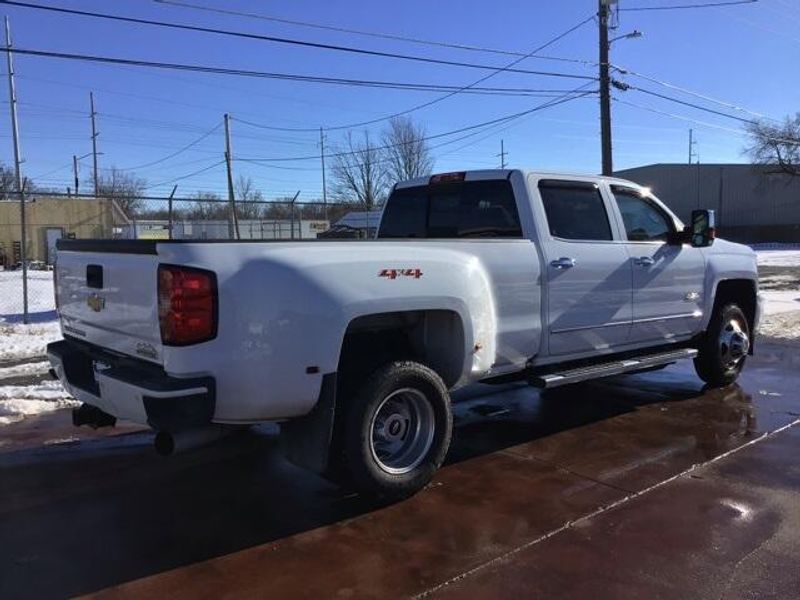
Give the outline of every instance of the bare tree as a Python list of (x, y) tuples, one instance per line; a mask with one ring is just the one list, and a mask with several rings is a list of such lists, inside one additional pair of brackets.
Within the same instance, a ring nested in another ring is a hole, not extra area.
[(126, 215), (133, 216), (145, 207), (142, 197), (147, 183), (145, 179), (113, 167), (105, 175), (98, 176), (98, 188), (96, 192), (97, 197), (113, 199)]
[(234, 187), (235, 189), (234, 195), (236, 200), (236, 211), (238, 219), (257, 219), (262, 217), (263, 213), (263, 196), (260, 190), (257, 190), (251, 178), (240, 175), (237, 180)]
[[(16, 175), (14, 167), (0, 163), (0, 200), (19, 200), (16, 190)], [(43, 191), (33, 184), (32, 180), (25, 176), (22, 176), (22, 190), (27, 193), (38, 191)]]
[(763, 120), (754, 122), (748, 125), (747, 129), (753, 140), (753, 144), (747, 148), (747, 152), (755, 163), (769, 167), (773, 167), (775, 173), (781, 173), (796, 177), (800, 175), (800, 112), (792, 116), (787, 117), (782, 124), (773, 124)]
[(17, 197), (12, 193), (16, 191), (16, 180), (14, 168), (6, 165), (0, 164), (0, 197), (3, 200), (13, 200)]
[(197, 192), (195, 195), (196, 200), (186, 212), (186, 218), (204, 221), (213, 220), (227, 220), (229, 211), (228, 201), (223, 201), (218, 194), (207, 192)]
[(291, 216), (291, 205), (292, 197), (279, 197), (264, 206), (265, 207), (263, 213), (265, 219), (288, 220)]
[(334, 199), (341, 202), (356, 202), (366, 210), (370, 210), (382, 202), (387, 188), (387, 176), (380, 149), (371, 143), (368, 132), (364, 130), (363, 141), (356, 140), (351, 133), (348, 133), (345, 147), (337, 149), (332, 167), (333, 183), (332, 190)]
[(410, 117), (400, 116), (391, 119), (387, 128), (382, 135), (382, 140), (384, 147), (384, 156), (389, 179), (393, 182), (429, 175), (433, 167), (433, 160), (425, 136), (425, 131), (423, 127), (414, 123)]

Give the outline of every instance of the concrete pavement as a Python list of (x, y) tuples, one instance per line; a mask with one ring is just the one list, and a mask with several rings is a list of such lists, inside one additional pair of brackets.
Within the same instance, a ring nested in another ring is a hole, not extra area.
[(689, 365), (541, 393), (525, 386), (477, 387), (460, 394), (454, 444), (447, 464), (427, 489), (403, 503), (379, 507), (287, 464), (278, 453), (274, 430), (267, 428), (217, 446), (166, 459), (153, 456), (150, 434), (137, 431), (102, 433), (63, 444), (43, 442), (66, 435), (65, 414), (4, 428), (0, 461), (0, 597), (59, 597), (93, 593), (109, 597), (396, 597), (448, 595), (458, 597), (714, 597), (791, 597), (800, 587), (795, 558), (800, 538), (800, 476), (795, 460), (800, 449), (800, 351), (790, 346), (761, 344), (737, 386), (706, 392)]

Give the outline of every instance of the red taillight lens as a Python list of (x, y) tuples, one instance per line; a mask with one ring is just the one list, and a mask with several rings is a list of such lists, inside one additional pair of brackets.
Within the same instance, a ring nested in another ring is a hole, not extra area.
[(461, 182), (465, 180), (466, 172), (452, 172), (448, 173), (437, 174), (430, 177), (429, 182), (430, 185), (442, 184), (451, 183)]
[(168, 265), (158, 265), (158, 296), (159, 320), (162, 344), (176, 346), (194, 344), (215, 338), (217, 326), (217, 291), (215, 274), (204, 270)]

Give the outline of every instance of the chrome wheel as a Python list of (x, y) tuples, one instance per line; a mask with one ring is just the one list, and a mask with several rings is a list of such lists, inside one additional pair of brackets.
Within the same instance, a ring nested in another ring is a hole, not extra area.
[(719, 340), (719, 347), (720, 357), (723, 367), (728, 370), (735, 368), (748, 353), (750, 346), (749, 338), (747, 333), (742, 327), (739, 321), (735, 319), (731, 319), (725, 324), (720, 333)]
[(384, 399), (374, 413), (371, 424), (370, 448), (374, 459), (381, 469), (391, 474), (404, 474), (412, 470), (422, 462), (430, 449), (434, 438), (435, 426), (435, 417), (432, 405), (424, 394), (419, 390), (411, 388), (403, 388), (393, 392)]

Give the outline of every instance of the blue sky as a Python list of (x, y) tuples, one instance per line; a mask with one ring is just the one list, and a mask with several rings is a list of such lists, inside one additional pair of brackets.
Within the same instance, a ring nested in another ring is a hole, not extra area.
[[(98, 117), (100, 168), (131, 168), (166, 157), (221, 123), (225, 111), (240, 119), (278, 127), (330, 127), (379, 118), (437, 98), (441, 93), (360, 88), (104, 65), (16, 55), (15, 63), (24, 172), (42, 185), (64, 189), (71, 184), (71, 156), (91, 152), (87, 94), (94, 89)], [(614, 42), (611, 61), (627, 69), (776, 119), (800, 110), (800, 0), (762, 0), (750, 5), (677, 11), (621, 12), (618, 34), (641, 29), (644, 38)], [(16, 47), (334, 77), (467, 85), (485, 75), (485, 71), (388, 59), (68, 16), (6, 6)], [(443, 2), (290, 1), (185, 0), (193, 3), (284, 18), (431, 40), (527, 52), (596, 12), (595, 0), (519, 2), (510, 0)], [(593, 97), (578, 99), (436, 149), (436, 171), (497, 166), (502, 137), (511, 166), (596, 172), (600, 169), (598, 103)], [(737, 121), (678, 105), (631, 90), (614, 96), (639, 106), (614, 103), (615, 169), (656, 162), (683, 162), (687, 160), (689, 126), (694, 128), (701, 162), (742, 162), (746, 140)], [(144, 0), (33, 2), (454, 60), (502, 66), (514, 57), (440, 48), (211, 13)], [(459, 94), (411, 114), (433, 135), (525, 110), (547, 100), (539, 98)], [(318, 160), (259, 165), (236, 160), (234, 174), (250, 176), (269, 199), (300, 191), (303, 200), (316, 200), (322, 187)], [(238, 159), (307, 156), (318, 154), (318, 133), (268, 131), (232, 121), (233, 153)], [(223, 158), (223, 137), (220, 128), (184, 153), (134, 172), (148, 181), (150, 194), (168, 194), (174, 179), (213, 165)], [(594, 62), (597, 58), (597, 27), (591, 22), (542, 53)], [(501, 72), (483, 85), (570, 90), (584, 81)], [(178, 196), (199, 190), (225, 192), (225, 168), (221, 165), (179, 181)], [(530, 58), (516, 67), (594, 76), (596, 66)], [(745, 118), (753, 116), (628, 75), (618, 79)], [(13, 159), (9, 119), (0, 115), (1, 160), (9, 165)], [(685, 4), (678, 0), (620, 0), (621, 7)], [(331, 149), (342, 141), (343, 131), (330, 131), (326, 140)], [(82, 181), (89, 177), (91, 160), (82, 160)], [(376, 139), (383, 124), (368, 127)], [(643, 106), (674, 115), (653, 113)]]

